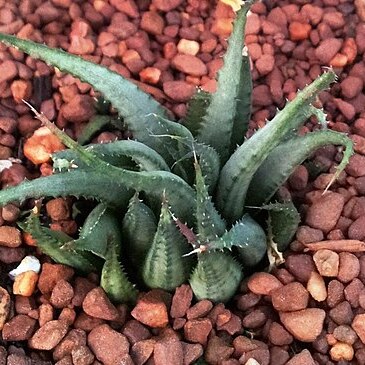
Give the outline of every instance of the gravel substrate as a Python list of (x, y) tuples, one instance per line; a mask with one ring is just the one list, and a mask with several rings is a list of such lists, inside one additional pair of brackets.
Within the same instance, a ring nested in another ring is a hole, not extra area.
[[(254, 83), (252, 120), (249, 135), (262, 126), (302, 88), (322, 73), (325, 67), (333, 66), (339, 77), (339, 82), (320, 96), (316, 104), (327, 112), (329, 125), (333, 130), (348, 133), (355, 143), (355, 152), (346, 170), (326, 194), (321, 195), (341, 158), (341, 150), (334, 147), (324, 148), (315, 153), (312, 160), (322, 173), (314, 177), (309, 167), (299, 166), (284, 188), (301, 209), (302, 221), (283, 265), (271, 273), (259, 272), (244, 281), (235, 299), (227, 307), (205, 300), (195, 303), (190, 287), (184, 284), (172, 294), (157, 290), (143, 294), (131, 312), (125, 305), (113, 306), (97, 283), (98, 277), (80, 278), (70, 268), (55, 264), (42, 255), (42, 272), (24, 277), (13, 285), (6, 274), (28, 254), (35, 252), (32, 241), (20, 232), (15, 223), (21, 211), (17, 205), (10, 204), (0, 210), (0, 263), (1, 268), (0, 319), (3, 340), (0, 349), (0, 364), (15, 365), (98, 365), (144, 364), (153, 365), (190, 365), (203, 355), (207, 364), (228, 365), (298, 365), (365, 364), (365, 248), (365, 95), (363, 91), (365, 79), (365, 4), (363, 0), (290, 0), (257, 2), (253, 7), (246, 27), (246, 41), (251, 58)], [(221, 65), (234, 14), (231, 8), (219, 2), (203, 0), (15, 0), (8, 2), (0, 0), (0, 31), (59, 47), (104, 65), (129, 78), (160, 101), (179, 118), (186, 113), (186, 102), (199, 86), (210, 93), (216, 89), (215, 77)], [(93, 114), (94, 93), (89, 86), (17, 51), (0, 45), (0, 160), (11, 160), (14, 165), (3, 170), (0, 177), (3, 188), (52, 171), (46, 156), (32, 163), (23, 156), (29, 157), (34, 146), (40, 146), (38, 157), (49, 148), (42, 133), (30, 138), (39, 125), (21, 99), (28, 100), (73, 137), (77, 137)], [(45, 206), (53, 228), (75, 235), (78, 226), (71, 216), (72, 199), (51, 199)], [(104, 142), (123, 137), (123, 133), (110, 131), (97, 135), (95, 141)], [(313, 118), (299, 132), (304, 133), (320, 128)]]

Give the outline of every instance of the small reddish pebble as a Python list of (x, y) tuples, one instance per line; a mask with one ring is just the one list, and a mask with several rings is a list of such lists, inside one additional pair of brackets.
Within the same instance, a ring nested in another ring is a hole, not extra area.
[(23, 99), (24, 100), (29, 100), (32, 95), (33, 90), (32, 89), (32, 85), (30, 81), (20, 80), (16, 80), (14, 81), (13, 81), (10, 87), (14, 100), (18, 103), (21, 103)]
[(340, 194), (332, 192), (328, 192), (315, 201), (308, 209), (306, 217), (306, 224), (313, 228), (319, 229), (325, 232), (328, 232), (334, 228), (341, 214), (345, 201), (344, 197)]
[(29, 160), (35, 164), (39, 164), (47, 162), (51, 159), (51, 154), (58, 151), (63, 150), (65, 147), (57, 137), (46, 127), (42, 127), (37, 129), (31, 137), (27, 139), (24, 145), (24, 154)]
[(144, 12), (142, 16), (140, 25), (141, 29), (145, 30), (145, 31), (154, 35), (160, 35), (163, 33), (164, 25), (164, 21), (163, 17), (158, 14), (157, 12), (153, 11), (146, 11), (148, 12)]
[(232, 19), (230, 18), (218, 18), (213, 21), (211, 29), (211, 33), (216, 35), (219, 36), (228, 37), (231, 33), (233, 28)]
[(185, 81), (181, 81), (177, 80), (178, 81), (167, 81), (163, 83), (163, 90), (166, 95), (175, 101), (180, 102), (185, 102), (189, 100), (194, 94), (196, 90), (196, 88), (194, 85), (190, 84)]
[(66, 334), (68, 330), (68, 325), (66, 322), (58, 320), (54, 320), (46, 323), (46, 324), (36, 331), (32, 338), (28, 341), (30, 348), (41, 350), (52, 350), (63, 338)]
[(122, 334), (117, 331), (113, 330), (110, 326), (106, 324), (102, 324), (92, 329), (88, 336), (88, 340), (87, 342), (90, 348), (93, 352), (98, 360), (105, 364), (122, 364), (120, 363), (131, 364), (126, 362), (122, 361), (125, 356), (128, 355), (130, 346), (128, 341), (126, 337)]
[(269, 295), (272, 290), (277, 289), (283, 286), (283, 284), (274, 276), (268, 273), (263, 272), (260, 272), (253, 274), (249, 279), (247, 283), (248, 288), (254, 293), (257, 294), (265, 295)]
[(365, 343), (365, 314), (360, 314), (356, 315), (352, 322), (351, 326), (359, 337), (362, 342)]
[(315, 308), (309, 308), (298, 311), (292, 312), (279, 312), (280, 319), (283, 324), (288, 331), (297, 339), (303, 342), (313, 342), (320, 334), (323, 328), (323, 325), (326, 314), (323, 309)]
[(2, 338), (6, 341), (21, 341), (28, 340), (32, 336), (36, 329), (37, 324), (36, 320), (26, 315), (21, 314), (17, 315), (7, 322), (2, 329)]
[(198, 57), (187, 54), (177, 54), (171, 61), (171, 65), (177, 70), (192, 76), (197, 76), (199, 77), (207, 74), (207, 67)]
[(157, 291), (151, 291), (140, 298), (131, 313), (134, 318), (146, 325), (155, 328), (159, 328), (167, 326), (168, 322), (168, 313), (166, 305), (161, 296)]
[(74, 273), (73, 269), (67, 266), (61, 264), (57, 264), (43, 263), (42, 266), (42, 270), (40, 274), (38, 283), (38, 287), (42, 294), (50, 293), (53, 289), (56, 284), (59, 280), (63, 279), (68, 281), (72, 277)]
[(293, 41), (299, 41), (304, 40), (308, 38), (311, 30), (311, 25), (307, 23), (302, 23), (294, 21), (295, 22), (290, 23), (289, 28), (290, 39)]
[(139, 74), (140, 77), (142, 82), (145, 82), (151, 84), (156, 84), (159, 82), (161, 75), (161, 70), (157, 69), (159, 68), (151, 67), (146, 67), (148, 68), (144, 68)]
[(120, 316), (115, 306), (111, 303), (104, 290), (100, 287), (96, 287), (87, 293), (83, 301), (82, 305), (84, 312), (90, 316), (106, 320), (115, 320)]
[(13, 248), (19, 247), (22, 243), (22, 236), (20, 230), (19, 231), (16, 227), (8, 226), (0, 226), (0, 246), (12, 247)]
[(307, 308), (309, 298), (309, 294), (302, 284), (298, 282), (293, 282), (271, 291), (270, 294), (272, 299), (272, 303), (274, 308), (279, 311), (295, 311)]

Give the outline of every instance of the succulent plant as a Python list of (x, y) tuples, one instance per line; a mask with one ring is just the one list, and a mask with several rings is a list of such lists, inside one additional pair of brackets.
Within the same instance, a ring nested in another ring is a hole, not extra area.
[[(101, 270), (101, 284), (113, 300), (134, 302), (137, 292), (125, 273), (122, 264), (127, 268), (130, 277), (143, 286), (171, 290), (189, 280), (196, 297), (225, 302), (233, 296), (245, 272), (254, 268), (264, 257), (269, 245), (284, 250), (295, 233), (299, 220), (299, 216), (292, 202), (279, 200), (275, 194), (288, 177), (315, 149), (328, 144), (345, 146), (344, 156), (334, 175), (334, 181), (346, 165), (353, 151), (351, 140), (343, 134), (324, 129), (299, 136), (297, 130), (309, 117), (314, 116), (325, 125), (325, 113), (312, 105), (320, 91), (329, 87), (336, 77), (332, 70), (325, 72), (291, 101), (269, 122), (246, 141), (245, 136), (250, 119), (252, 86), (249, 57), (244, 46), (244, 29), (250, 4), (246, 2), (238, 12), (224, 59), (224, 64), (218, 75), (216, 93), (210, 94), (198, 89), (189, 104), (186, 118), (180, 123), (170, 120), (168, 112), (156, 101), (122, 76), (103, 67), (62, 51), (4, 34), (0, 34), (0, 41), (42, 60), (89, 83), (111, 103), (132, 135), (134, 140), (123, 140), (101, 145), (93, 144), (83, 146), (70, 138), (42, 115), (35, 111), (37, 118), (62, 140), (69, 149), (53, 154), (54, 174), (23, 183), (0, 192), (0, 204), (31, 198), (65, 196), (70, 195), (95, 199), (100, 202), (89, 215), (77, 239), (44, 227), (40, 223), (38, 211), (31, 213), (23, 226), (36, 240), (40, 249), (58, 262), (68, 264), (83, 272)], [(101, 125), (108, 123), (112, 119), (104, 116), (96, 120), (83, 135), (83, 142)], [(261, 226), (255, 219), (256, 210), (247, 207), (256, 207), (268, 212), (268, 225)]]

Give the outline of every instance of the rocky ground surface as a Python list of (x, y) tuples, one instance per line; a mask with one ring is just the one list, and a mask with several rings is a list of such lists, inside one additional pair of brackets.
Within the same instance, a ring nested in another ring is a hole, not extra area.
[[(0, 313), (3, 340), (0, 349), (0, 364), (17, 365), (155, 364), (159, 365), (192, 364), (204, 354), (206, 363), (226, 365), (259, 365), (365, 364), (365, 259), (364, 252), (365, 226), (365, 95), (363, 91), (365, 79), (365, 6), (363, 0), (262, 1), (254, 5), (247, 25), (246, 40), (252, 60), (254, 86), (251, 130), (261, 126), (300, 89), (317, 77), (325, 66), (334, 66), (340, 80), (330, 91), (322, 93), (318, 102), (327, 111), (331, 129), (348, 133), (354, 141), (356, 153), (339, 180), (327, 194), (321, 195), (342, 155), (336, 147), (323, 148), (312, 158), (323, 172), (314, 179), (309, 168), (300, 166), (288, 181), (287, 187), (300, 208), (303, 220), (290, 249), (285, 255), (286, 262), (272, 273), (259, 272), (241, 284), (240, 291), (230, 305), (214, 304), (206, 300), (194, 303), (190, 287), (184, 284), (173, 294), (155, 290), (143, 295), (131, 312), (124, 305), (114, 306), (97, 285), (98, 277), (79, 278), (69, 267), (54, 264), (43, 256), (41, 274), (28, 273), (18, 277), (13, 286), (7, 274), (26, 255), (35, 251), (31, 240), (20, 232), (14, 223), (22, 212), (17, 205), (9, 204), (1, 210), (0, 243), (1, 280)], [(136, 82), (180, 117), (187, 111), (185, 103), (199, 86), (208, 91), (215, 91), (215, 76), (222, 64), (222, 59), (234, 14), (228, 5), (205, 0), (16, 0), (10, 1), (0, 0), (0, 30), (66, 50), (107, 66)], [(12, 166), (0, 172), (2, 188), (17, 184), (24, 179), (49, 174), (52, 168), (47, 161), (49, 149), (57, 149), (51, 139), (40, 134), (29, 138), (40, 126), (20, 99), (28, 100), (75, 138), (93, 114), (94, 93), (88, 85), (28, 57), (16, 50), (0, 46), (0, 160), (12, 160)], [(70, 214), (72, 200), (53, 199), (46, 204), (52, 227), (74, 235), (78, 226)], [(121, 132), (103, 132), (94, 140), (101, 142), (123, 137)], [(301, 129), (303, 133), (319, 127), (314, 120)]]

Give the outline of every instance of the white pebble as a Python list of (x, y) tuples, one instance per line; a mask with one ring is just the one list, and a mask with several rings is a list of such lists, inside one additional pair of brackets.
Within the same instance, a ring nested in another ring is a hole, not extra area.
[(28, 271), (33, 271), (37, 273), (37, 275), (40, 271), (41, 265), (38, 259), (34, 256), (26, 256), (21, 262), (18, 266), (18, 267), (9, 272), (10, 277), (13, 279), (20, 274), (21, 274)]

